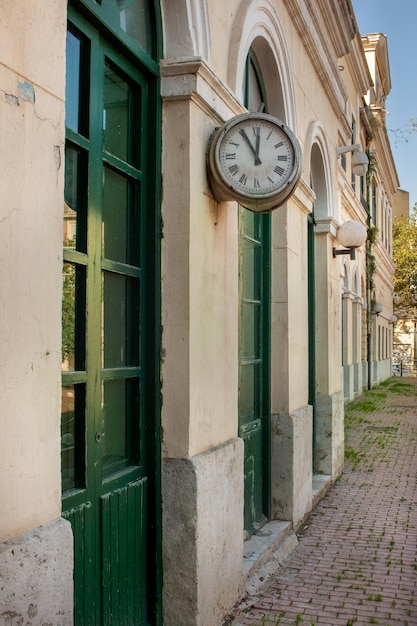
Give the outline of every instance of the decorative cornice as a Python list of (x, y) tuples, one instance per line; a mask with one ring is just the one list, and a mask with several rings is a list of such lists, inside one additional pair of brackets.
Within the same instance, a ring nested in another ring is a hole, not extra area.
[(323, 29), (328, 33), (329, 39), (331, 41), (336, 57), (340, 58), (348, 52), (351, 41), (357, 31), (356, 21), (354, 15), (350, 2), (340, 2), (340, 0), (317, 0), (317, 4), (320, 10), (323, 22), (327, 28)]
[(314, 230), (315, 234), (329, 234), (332, 239), (336, 239), (337, 231), (340, 225), (333, 216), (320, 217), (322, 218), (316, 217), (315, 220), (315, 226)]
[[(332, 107), (339, 118), (344, 111), (344, 105), (347, 98), (347, 92), (341, 77), (337, 62), (338, 56), (343, 50), (347, 51), (344, 46), (338, 50), (328, 44), (335, 43), (328, 30), (331, 26), (331, 22), (325, 17), (339, 6), (339, 3), (328, 0), (322, 0), (318, 3), (308, 2), (301, 0), (283, 0), (304, 47), (326, 91)], [(349, 27), (345, 32), (345, 40), (354, 35)], [(337, 10), (340, 24), (344, 23), (343, 16)], [(323, 28), (323, 23), (327, 22), (327, 28)], [(321, 10), (317, 10), (318, 5)]]
[(379, 33), (371, 33), (362, 37), (362, 42), (365, 53), (372, 52), (375, 54), (376, 62), (378, 69), (384, 96), (387, 97), (391, 90), (391, 84), (390, 67), (389, 62), (387, 40), (386, 35)]
[(349, 64), (351, 75), (357, 92), (363, 96), (365, 96), (373, 85), (373, 81), (366, 58), (360, 35), (357, 33), (351, 42), (351, 46), (349, 52), (345, 57), (345, 62)]

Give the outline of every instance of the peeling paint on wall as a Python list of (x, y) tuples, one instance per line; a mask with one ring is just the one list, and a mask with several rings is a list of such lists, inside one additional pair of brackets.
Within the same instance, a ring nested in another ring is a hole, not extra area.
[(18, 82), (18, 95), (21, 100), (34, 103), (35, 101), (35, 91), (33, 85), (27, 81), (23, 81), (22, 83)]
[(58, 146), (54, 146), (54, 157), (57, 171), (59, 171), (61, 166), (61, 154), (60, 147)]
[(11, 104), (18, 106), (20, 105), (18, 97), (12, 94), (7, 94), (6, 92), (5, 96), (5, 100)]

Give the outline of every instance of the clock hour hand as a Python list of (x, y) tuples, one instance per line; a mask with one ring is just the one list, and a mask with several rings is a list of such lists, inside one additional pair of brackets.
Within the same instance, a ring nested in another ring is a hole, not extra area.
[(261, 135), (257, 134), (256, 141), (256, 148), (254, 148), (244, 129), (240, 129), (239, 132), (240, 134), (251, 150), (255, 157), (255, 165), (259, 165), (261, 164), (261, 160), (259, 158), (259, 144), (260, 136)]

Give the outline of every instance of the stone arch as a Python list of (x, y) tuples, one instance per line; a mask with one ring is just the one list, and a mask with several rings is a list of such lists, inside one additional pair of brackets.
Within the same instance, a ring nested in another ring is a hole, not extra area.
[(296, 129), (295, 99), (292, 78), (290, 59), (283, 30), (276, 11), (269, 0), (244, 0), (241, 8), (236, 17), (232, 32), (229, 53), (228, 84), (242, 102), (245, 67), (248, 52), (252, 48), (262, 68), (262, 74), (268, 99), (268, 108), (270, 113), (283, 121), (292, 129)]
[(316, 219), (320, 219), (333, 216), (332, 187), (331, 183), (332, 177), (328, 146), (322, 123), (318, 121), (314, 121), (309, 124), (305, 142), (305, 154), (310, 154), (310, 160), (306, 159), (304, 165), (304, 179), (309, 182), (316, 195), (314, 210)]
[(177, 59), (195, 57), (200, 57), (208, 62), (210, 59), (210, 33), (209, 14), (207, 6), (207, 0), (178, 0), (174, 2), (171, 0), (160, 0), (163, 32), (164, 53), (164, 57), (168, 59), (173, 58)]

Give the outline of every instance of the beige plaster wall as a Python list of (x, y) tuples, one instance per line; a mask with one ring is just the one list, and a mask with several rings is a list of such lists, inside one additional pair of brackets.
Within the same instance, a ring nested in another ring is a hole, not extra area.
[(341, 327), (341, 316), (340, 305), (341, 299), (340, 272), (338, 262), (332, 258), (332, 247), (334, 243), (327, 234), (316, 236), (315, 244), (316, 282), (316, 327), (317, 331), (316, 340), (317, 362), (316, 374), (317, 378), (317, 392), (325, 395), (335, 393), (341, 389), (341, 343), (340, 339)]
[[(213, 128), (239, 111), (218, 107), (218, 93), (212, 95), (201, 92), (205, 104), (192, 95), (191, 104), (184, 97), (166, 102), (164, 108), (164, 190), (163, 213), (166, 238), (163, 242), (164, 409), (164, 455), (173, 457), (190, 456), (237, 434), (237, 387), (237, 214), (235, 209), (212, 202), (205, 177), (205, 150), (201, 150), (201, 142), (206, 143)], [(204, 32), (210, 37), (208, 65), (223, 89), (232, 91), (239, 100), (245, 54), (254, 36), (265, 36), (272, 48), (282, 81), (285, 103), (283, 114), (295, 133), (304, 152), (303, 181), (307, 188), (310, 180), (310, 153), (306, 139), (312, 124), (319, 120), (322, 128), (324, 150), (328, 152), (331, 174), (327, 189), (329, 218), (341, 215), (336, 149), (341, 118), (329, 104), (329, 94), (307, 53), (305, 41), (296, 29), (283, 0), (252, 2), (248, 0), (232, 0), (225, 5), (221, 0), (209, 0)], [(289, 413), (308, 403), (307, 218), (313, 204), (296, 191), (296, 198), (273, 215), (272, 276), (272, 411)], [(324, 272), (320, 287), (325, 303), (320, 308), (316, 326), (320, 328), (321, 362), (317, 368), (318, 386), (323, 394), (339, 393), (342, 386), (340, 343), (340, 274), (338, 261), (332, 259), (332, 238), (328, 233), (321, 245), (321, 266), (316, 269)], [(271, 89), (269, 105), (275, 112), (274, 93)], [(285, 69), (281, 52), (285, 53)], [(170, 41), (167, 48), (175, 49)], [(178, 414), (171, 420), (173, 410)]]
[(272, 258), (272, 303), (271, 307), (272, 325), (271, 363), (272, 369), (272, 413), (289, 412), (308, 403), (308, 341), (307, 258), (307, 221), (306, 212), (300, 210), (294, 202), (290, 200), (285, 207), (277, 210), (273, 215)]
[(238, 239), (237, 206), (234, 202), (219, 205), (212, 198), (206, 174), (206, 154), (201, 145), (206, 145), (215, 127), (215, 119), (187, 98), (165, 102), (163, 120), (163, 204), (164, 238), (162, 244), (163, 369), (164, 400), (162, 414), (164, 437), (164, 456), (187, 458), (235, 437), (237, 433), (238, 341), (237, 330), (238, 308)]
[(58, 0), (48, 5), (32, 1), (0, 4), (1, 35), (0, 40), (0, 168), (2, 179), (0, 192), (0, 295), (0, 431), (8, 435), (0, 438), (0, 461), (2, 514), (0, 520), (0, 540), (5, 539), (58, 517), (60, 513), (60, 400), (61, 290), (64, 106), (66, 0)]

